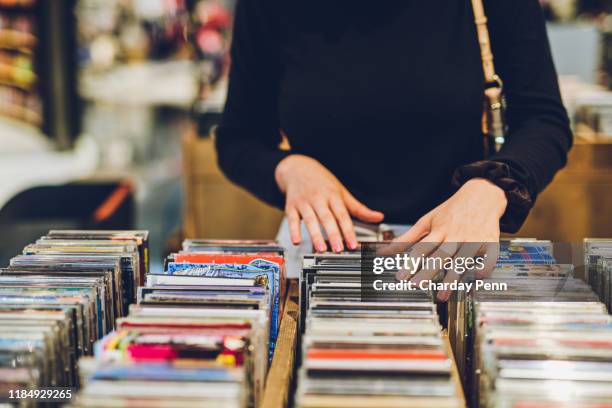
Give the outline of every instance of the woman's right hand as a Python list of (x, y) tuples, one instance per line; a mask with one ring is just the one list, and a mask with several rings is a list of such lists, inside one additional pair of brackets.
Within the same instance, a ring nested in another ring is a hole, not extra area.
[(381, 213), (370, 209), (353, 197), (334, 175), (316, 160), (307, 156), (294, 154), (281, 160), (275, 170), (275, 179), (280, 189), (286, 196), (285, 212), (289, 223), (291, 237), (293, 244), (299, 244), (301, 240), (301, 220), (303, 220), (311, 237), (315, 250), (319, 252), (326, 251), (327, 247), (321, 231), (321, 226), (326, 233), (333, 251), (340, 252), (344, 249), (343, 240), (349, 249), (356, 249), (357, 241), (351, 216), (366, 222), (381, 222), (385, 216)]

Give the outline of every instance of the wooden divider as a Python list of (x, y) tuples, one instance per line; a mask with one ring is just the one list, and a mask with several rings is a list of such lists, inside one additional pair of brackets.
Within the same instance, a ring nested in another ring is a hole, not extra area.
[(451, 376), (453, 380), (457, 394), (462, 402), (462, 406), (466, 408), (466, 403), (465, 394), (463, 389), (462, 382), (458, 369), (456, 360), (449, 340), (448, 333), (444, 329), (443, 334), (444, 346), (449, 356), (454, 362), (454, 363), (451, 369)]
[(299, 306), (299, 285), (298, 280), (288, 280), (288, 289), (282, 319), (276, 344), (275, 352), (268, 373), (264, 393), (260, 407), (263, 408), (285, 408), (288, 404), (293, 384), (293, 378), (298, 330)]

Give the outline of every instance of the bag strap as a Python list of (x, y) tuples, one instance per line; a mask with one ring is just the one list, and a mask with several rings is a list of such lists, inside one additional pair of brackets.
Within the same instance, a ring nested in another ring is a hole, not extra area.
[(477, 31), (478, 40), (480, 48), (484, 77), (487, 84), (496, 83), (498, 82), (499, 78), (496, 73), (493, 59), (493, 55), (490, 44), (490, 37), (487, 23), (488, 21), (484, 9), (482, 0), (471, 0), (475, 23)]
[(505, 107), (503, 93), (503, 84), (500, 77), (496, 74), (490, 42), (490, 38), (486, 16), (482, 0), (471, 0), (481, 55), (482, 64), (485, 82), (484, 97), (484, 102), (482, 117), (482, 132), (485, 137), (483, 142), (485, 151), (485, 157), (494, 152), (499, 150), (505, 141), (506, 129), (504, 117), (504, 111)]

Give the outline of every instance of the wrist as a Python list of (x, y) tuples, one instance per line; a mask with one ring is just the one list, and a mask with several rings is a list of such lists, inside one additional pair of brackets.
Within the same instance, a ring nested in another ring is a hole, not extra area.
[(492, 205), (493, 210), (498, 218), (501, 218), (505, 213), (508, 203), (505, 191), (494, 183), (484, 178), (474, 178), (464, 182), (466, 183), (462, 186), (469, 191), (471, 195), (485, 200)]
[(295, 162), (299, 155), (292, 154), (294, 155), (289, 155), (282, 159), (276, 166), (274, 174), (275, 180), (279, 188), (283, 193), (286, 192), (286, 187)]
[(496, 161), (484, 160), (465, 165), (458, 168), (453, 175), (452, 184), (455, 188), (460, 188), (469, 181), (476, 178), (485, 179), (497, 186), (504, 191), (506, 199), (506, 207), (500, 221), (500, 229), (505, 232), (516, 233), (520, 228), (528, 215), (530, 210), (533, 206), (535, 198), (535, 193), (531, 193), (527, 186), (528, 181), (524, 176), (521, 178), (515, 178), (516, 175), (521, 173), (520, 167), (517, 167), (518, 171), (512, 171), (509, 164)]

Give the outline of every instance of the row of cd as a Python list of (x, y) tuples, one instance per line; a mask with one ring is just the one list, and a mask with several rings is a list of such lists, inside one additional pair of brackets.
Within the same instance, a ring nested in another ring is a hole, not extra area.
[(295, 405), (300, 408), (325, 407), (463, 407), (465, 404), (452, 354), (447, 340), (443, 335), (435, 305), (430, 292), (418, 290), (404, 292), (399, 299), (364, 299), (362, 295), (361, 254), (322, 254), (305, 256), (300, 286), (302, 346)]
[(25, 248), (22, 254), (12, 259), (8, 267), (0, 269), (0, 402), (8, 402), (8, 390), (38, 389), (45, 387), (77, 387), (79, 383), (76, 366), (77, 359), (92, 354), (95, 341), (113, 329), (115, 319), (124, 315), (135, 294), (134, 288), (147, 272), (148, 235), (146, 231), (50, 231), (47, 235)]
[(134, 405), (164, 407), (257, 407), (262, 396), (270, 354), (277, 336), (285, 287), (283, 250), (275, 241), (237, 241), (185, 240), (182, 251), (169, 256), (163, 272), (150, 272), (146, 278), (146, 284), (137, 290), (137, 304), (130, 307), (128, 316), (118, 319), (116, 329), (94, 345), (94, 358), (81, 359), (80, 370), (83, 386), (72, 406), (108, 407)]
[(570, 264), (556, 264), (550, 243), (539, 241), (516, 241), (509, 244), (509, 251), (541, 254), (535, 258), (525, 257), (524, 261), (533, 263), (500, 263), (484, 282), (502, 284), (493, 287), (504, 289), (473, 292), (456, 305), (455, 316), (450, 316), (449, 329), (454, 337), (453, 343), (463, 370), (466, 390), (471, 406), (488, 407), (548, 407), (607, 406), (612, 403), (612, 319), (598, 297), (584, 281), (574, 277), (574, 266)]
[(592, 238), (584, 240), (584, 248), (586, 271), (586, 277), (587, 281), (598, 295), (603, 303), (608, 307), (608, 311), (612, 312), (612, 239), (595, 239)]

